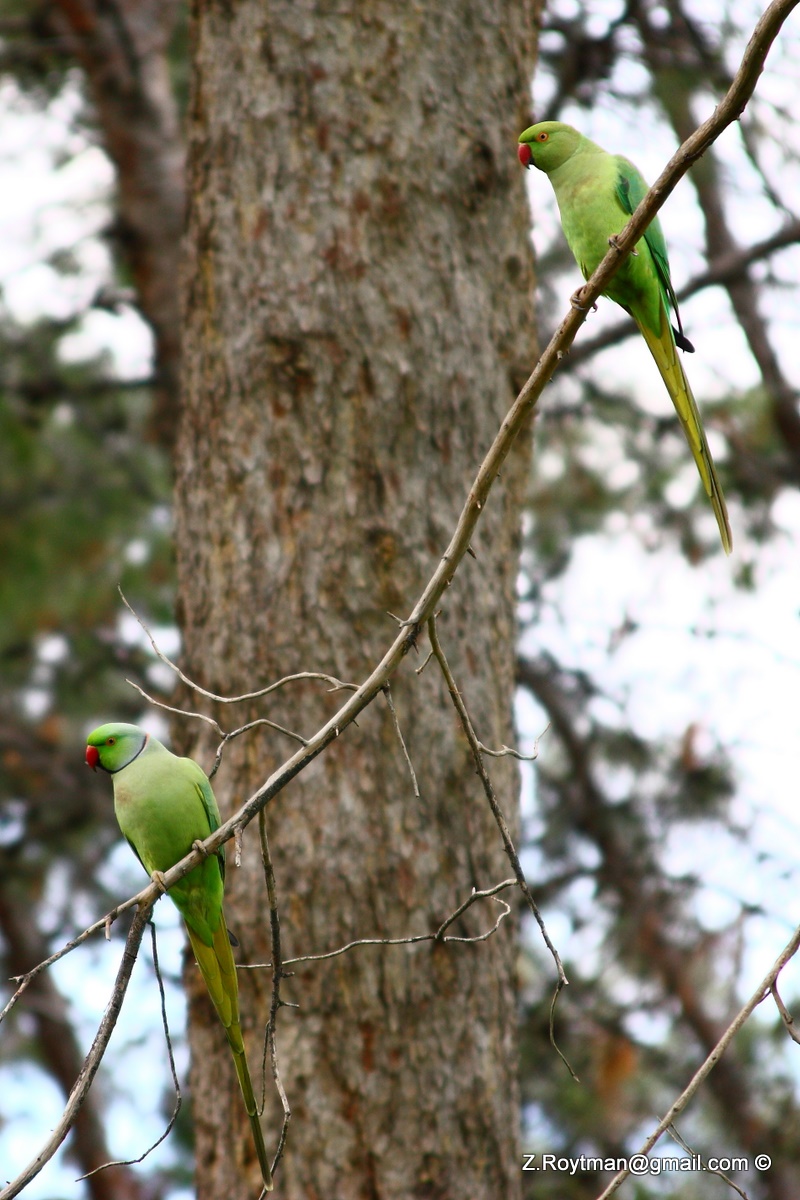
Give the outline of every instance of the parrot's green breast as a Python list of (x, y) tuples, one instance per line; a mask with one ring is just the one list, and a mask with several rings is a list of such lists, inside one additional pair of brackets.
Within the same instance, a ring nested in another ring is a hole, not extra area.
[[(166, 871), (189, 853), (195, 841), (207, 838), (213, 829), (203, 797), (202, 784), (208, 785), (202, 770), (192, 760), (177, 758), (158, 743), (150, 743), (141, 755), (113, 775), (115, 813), (121, 830), (149, 874)], [(170, 889), (169, 894), (189, 925), (205, 943), (209, 944), (222, 919), (223, 881), (220, 859), (213, 854)]]
[[(623, 208), (617, 197), (619, 166), (617, 157), (602, 153), (577, 153), (549, 175), (560, 210), (562, 227), (571, 250), (587, 280), (609, 251), (609, 237), (619, 234), (630, 219), (630, 213)], [(655, 332), (659, 329), (662, 297), (655, 267), (647, 241), (642, 237), (631, 255), (626, 258), (603, 293), (629, 311), (636, 311)]]
[(132, 842), (147, 871), (165, 871), (188, 853), (194, 840), (206, 838), (211, 831), (200, 799), (191, 780), (178, 776), (169, 760), (162, 764), (149, 755), (143, 755), (113, 776), (115, 809), (120, 827), (125, 837)]

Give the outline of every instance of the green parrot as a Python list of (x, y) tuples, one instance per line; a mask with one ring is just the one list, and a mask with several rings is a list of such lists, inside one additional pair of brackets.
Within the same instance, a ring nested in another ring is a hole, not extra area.
[[(609, 250), (609, 239), (619, 234), (649, 189), (641, 174), (627, 158), (611, 155), (568, 125), (550, 120), (530, 126), (519, 137), (518, 156), (524, 167), (534, 166), (547, 173), (556, 195), (564, 234), (585, 279), (589, 278)], [(633, 317), (657, 365), (676, 410), (714, 512), (726, 554), (732, 551), (732, 538), (724, 497), (702, 426), (699, 411), (675, 347), (691, 352), (695, 349), (684, 335), (669, 269), (666, 245), (660, 223), (656, 216), (603, 293), (620, 305)], [(674, 309), (678, 329), (671, 327), (669, 308)]]
[[(173, 755), (161, 742), (136, 725), (110, 722), (94, 730), (87, 739), (86, 762), (94, 771), (99, 766), (112, 776), (115, 812), (122, 833), (148, 873), (157, 883), (169, 868), (187, 855), (197, 841), (202, 841), (221, 825), (218, 806), (207, 776), (195, 761)], [(254, 1140), (265, 1189), (272, 1191), (272, 1178), (246, 1057), (239, 1015), (237, 973), (223, 911), (225, 855), (222, 846), (170, 888), (169, 894), (184, 919), (194, 955), (229, 1041)]]

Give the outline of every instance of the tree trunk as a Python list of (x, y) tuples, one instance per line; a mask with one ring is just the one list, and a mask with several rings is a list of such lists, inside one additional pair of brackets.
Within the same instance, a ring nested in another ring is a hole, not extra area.
[[(179, 605), (188, 674), (214, 691), (233, 695), (297, 671), (321, 670), (360, 683), (397, 632), (390, 612), (405, 617), (446, 546), (472, 476), (533, 358), (532, 280), (526, 204), (514, 143), (526, 121), (535, 14), (528, 0), (464, 0), (441, 6), (378, 0), (360, 7), (247, 0), (234, 5), (197, 0), (194, 13), (183, 416), (178, 445), (177, 526)], [(328, 961), (298, 964), (284, 986), (277, 1038), (282, 1074), (293, 1115), (275, 1189), (284, 1197), (513, 1197), (519, 1194), (513, 927), (507, 922), (483, 943), (356, 948)], [(286, 957), (323, 952), (359, 937), (398, 937), (432, 932), (475, 888), (489, 887), (511, 874), (442, 680), (421, 647), (391, 683), (394, 703), (419, 783), (416, 793), (383, 697), (268, 808), (267, 819), (276, 871)], [(524, 445), (508, 460), (466, 561), (444, 599), (439, 633), (482, 741), (493, 746), (510, 740), (519, 519), (529, 455)], [(257, 1191), (257, 1171), (224, 1037), (190, 969), (192, 1074), (200, 1198), (244, 1197), (243, 1179)], [(269, 960), (268, 910), (254, 825), (245, 835), (242, 867), (229, 867), (227, 909), (245, 962)], [(229, 744), (215, 787), (225, 817), (296, 747), (263, 726)], [(217, 712), (227, 729), (260, 714), (307, 737), (342, 701), (321, 682), (291, 684), (255, 706)], [(244, 1025), (254, 1069), (269, 1004), (270, 974), (264, 970), (240, 973)], [(491, 767), (499, 795), (514, 826), (518, 775), (506, 758)], [(497, 905), (476, 904), (450, 932), (472, 936), (493, 926)], [(281, 1114), (270, 1083), (264, 1125), (269, 1146), (276, 1147)], [(186, 747), (210, 766), (210, 739)]]

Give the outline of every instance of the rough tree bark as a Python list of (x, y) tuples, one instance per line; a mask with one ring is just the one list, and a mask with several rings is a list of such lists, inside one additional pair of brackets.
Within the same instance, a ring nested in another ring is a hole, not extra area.
[[(359, 682), (395, 634), (392, 613), (405, 615), (445, 547), (472, 475), (533, 357), (532, 281), (526, 204), (514, 143), (527, 118), (536, 13), (530, 0), (461, 0), (446, 7), (380, 0), (366, 6), (243, 0), (235, 5), (196, 0), (193, 16), (193, 95), (189, 118), (189, 224), (185, 278), (184, 409), (179, 436), (176, 510), (180, 612), (188, 674), (227, 695), (299, 670), (321, 670)], [(282, 1196), (513, 1197), (519, 1193), (513, 928), (508, 922), (498, 935), (479, 945), (361, 948), (324, 963), (300, 964), (282, 994), (300, 1007), (280, 1012), (278, 1049), (293, 1116), (277, 1185)], [(377, 704), (267, 810), (287, 955), (326, 951), (356, 937), (428, 933), (476, 887), (497, 883), (510, 873), (442, 682), (431, 664), (417, 677), (425, 646), (392, 683), (394, 700), (420, 783), (416, 799), (386, 704)], [(484, 743), (510, 740), (517, 536), (528, 458), (524, 445), (508, 462), (468, 560), (447, 595), (440, 623), (441, 638)], [(199, 1197), (244, 1196), (243, 1179), (257, 1188), (252, 1150), (224, 1040), (192, 969), (188, 968)], [(241, 869), (228, 870), (228, 909), (244, 962), (269, 959), (268, 917), (255, 828), (249, 827)], [(231, 743), (214, 785), (226, 816), (292, 748), (278, 733), (259, 730)], [(302, 684), (236, 716), (266, 715), (303, 734), (310, 734), (340, 701), (319, 684)], [(242, 1003), (253, 1066), (269, 1000), (269, 972), (242, 972)], [(492, 770), (513, 825), (518, 776), (506, 759)], [(496, 920), (492, 905), (470, 909), (457, 931), (474, 935)], [(264, 1125), (273, 1146), (280, 1126), (279, 1108), (270, 1094)], [(185, 746), (209, 766), (210, 739)]]

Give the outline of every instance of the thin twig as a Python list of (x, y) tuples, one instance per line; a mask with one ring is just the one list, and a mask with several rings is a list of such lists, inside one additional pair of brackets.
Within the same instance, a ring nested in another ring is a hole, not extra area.
[(555, 1009), (559, 993), (569, 983), (561, 959), (550, 937), (542, 916), (528, 885), (505, 818), (496, 796), (492, 782), (483, 762), (480, 745), (466, 707), (458, 689), (438, 637), (435, 616), (428, 621), (428, 631), (431, 647), (444, 677), (452, 700), (471, 748), (477, 771), (491, 810), (499, 829), (505, 852), (512, 866), (518, 886), (539, 927), (544, 941), (554, 961), (557, 972), (557, 982), (550, 1008), (550, 1041), (572, 1076), (577, 1080), (576, 1073), (555, 1041)]
[(468, 944), (474, 944), (485, 941), (497, 933), (502, 922), (512, 911), (507, 902), (497, 897), (493, 897), (494, 903), (500, 906), (501, 910), (493, 926), (489, 929), (480, 934), (471, 936), (445, 935), (438, 939), (434, 934), (434, 939), (443, 942), (450, 942)]
[(145, 904), (135, 913), (128, 935), (112, 993), (92, 1045), (70, 1094), (61, 1117), (48, 1139), (25, 1169), (0, 1192), (0, 1200), (10, 1200), (19, 1194), (53, 1156), (66, 1137), (89, 1090), (117, 1021), (151, 910), (151, 904)]
[[(212, 716), (198, 711), (188, 710), (173, 706), (152, 696), (140, 685), (132, 679), (126, 678), (126, 682), (132, 687), (149, 703), (165, 711), (191, 719), (201, 720), (210, 725), (222, 738), (226, 735), (219, 724)], [(157, 644), (150, 638), (154, 646)]]
[[(270, 1008), (265, 1040), (265, 1053), (268, 1048), (273, 1078), (283, 1107), (283, 1121), (278, 1145), (271, 1169), (273, 1177), (284, 1150), (291, 1111), (279, 1071), (276, 1041), (276, 1023), (278, 1010), (283, 1004), (280, 994), (281, 981), (284, 977), (280, 930), (280, 920), (276, 884), (266, 828), (266, 813), (262, 810), (259, 814), (259, 832), (262, 860), (268, 895), (270, 919), (272, 966), (272, 986)], [(262, 1112), (265, 1100), (265, 1063), (262, 1063)]]
[(127, 683), (135, 689), (149, 703), (168, 712), (191, 719), (199, 719), (212, 726), (222, 739), (222, 743), (218, 749), (214, 767), (209, 773), (209, 778), (213, 777), (219, 765), (223, 748), (226, 743), (257, 726), (266, 726), (288, 737), (304, 746), (308, 744), (307, 739), (277, 723), (266, 718), (259, 718), (226, 733), (215, 719), (207, 714), (178, 707), (171, 705), (152, 696), (141, 685), (130, 679), (126, 679)]
[(118, 592), (124, 604), (140, 626), (147, 637), (155, 654), (165, 665), (169, 667), (184, 684), (196, 693), (221, 704), (235, 704), (254, 700), (267, 695), (290, 683), (305, 680), (320, 680), (331, 684), (330, 691), (345, 690), (356, 690), (357, 685), (342, 681), (328, 674), (319, 672), (300, 672), (284, 677), (260, 690), (233, 697), (226, 697), (207, 690), (187, 676), (159, 647), (151, 631), (129, 602), (118, 585)]
[(485, 940), (497, 930), (501, 922), (510, 912), (509, 906), (503, 902), (498, 902), (503, 905), (504, 911), (500, 913), (494, 926), (484, 933), (475, 937), (458, 937), (454, 935), (446, 937), (445, 932), (477, 899), (490, 897), (495, 899), (497, 893), (511, 886), (515, 886), (516, 881), (508, 878), (492, 888), (479, 891), (474, 888), (471, 894), (441, 925), (434, 936), (434, 941), (463, 941), (468, 942)]
[(394, 727), (409, 773), (412, 782), (413, 792), (416, 799), (421, 798), (416, 774), (398, 720), (389, 684), (387, 682), (383, 689), (384, 694), (393, 722)]
[[(449, 916), (436, 932), (395, 938), (383, 937), (356, 939), (332, 951), (302, 956), (284, 960), (283, 966), (293, 965), (303, 962), (321, 961), (334, 958), (360, 946), (388, 946), (416, 944), (428, 941), (449, 942), (479, 942), (485, 940), (496, 932), (500, 924), (511, 911), (510, 907), (502, 901), (497, 901), (503, 908), (494, 925), (487, 931), (472, 937), (458, 937), (454, 935), (445, 935), (443, 931), (477, 900), (488, 898), (495, 898), (497, 893), (517, 884), (515, 879), (507, 879), (489, 889), (483, 890), (473, 890), (467, 900), (460, 905), (454, 913)], [(260, 969), (271, 968), (271, 963), (244, 964), (240, 969)]]
[(668, 1128), (668, 1133), (689, 1155), (700, 1159), (703, 1171), (715, 1174), (725, 1182), (732, 1190), (736, 1191), (743, 1200), (749, 1200), (749, 1195), (723, 1172), (717, 1168), (710, 1167), (703, 1157), (695, 1152), (686, 1142), (678, 1132), (673, 1123)]
[(228, 742), (259, 726), (266, 726), (298, 742), (303, 746), (308, 745), (307, 740), (300, 735), (276, 723), (265, 718), (258, 718), (226, 734), (221, 731), (222, 739), (217, 749), (214, 762), (208, 774), (208, 779), (213, 779), (221, 764), (223, 753)]
[[(755, 1009), (773, 990), (780, 972), (800, 948), (800, 925), (765, 977), (735, 1017), (681, 1094), (672, 1105), (657, 1127), (645, 1141), (637, 1154), (642, 1157), (648, 1153), (687, 1105), (722, 1056), (733, 1038)], [(630, 1170), (626, 1168), (618, 1173), (596, 1200), (608, 1200), (630, 1174)]]
[(481, 753), (494, 758), (500, 758), (510, 756), (520, 761), (529, 762), (535, 761), (538, 757), (539, 752), (537, 739), (535, 744), (534, 751), (530, 754), (526, 754), (503, 744), (500, 750), (495, 750), (488, 747), (478, 740), (477, 744)]
[(154, 970), (159, 991), (162, 1027), (164, 1031), (170, 1069), (176, 1097), (174, 1108), (166, 1127), (156, 1141), (138, 1157), (125, 1160), (116, 1160), (105, 1163), (79, 1177), (77, 1181), (81, 1181), (109, 1167), (135, 1165), (145, 1160), (170, 1134), (175, 1124), (182, 1105), (182, 1094), (176, 1068), (166, 1009), (166, 999), (164, 985), (158, 958), (156, 928), (152, 918), (147, 921), (150, 929)]
[[(23, 975), (11, 977), (13, 981), (20, 983), (0, 1013), (0, 1024), (38, 974), (51, 966), (88, 940), (92, 935), (102, 930), (108, 940), (111, 925), (121, 913), (144, 902), (146, 892), (142, 892), (122, 903), (66, 943), (58, 950)], [(159, 897), (154, 894), (148, 901), (152, 904)], [(153, 889), (149, 888), (145, 890), (148, 894)]]
[(433, 657), (432, 651), (429, 651), (421, 665), (414, 669), (417, 675), (421, 675)]
[(778, 991), (777, 982), (774, 982), (770, 990), (786, 1029), (792, 1039), (796, 1042), (800, 1044), (800, 1033), (795, 1026), (794, 1018), (785, 1005)]

